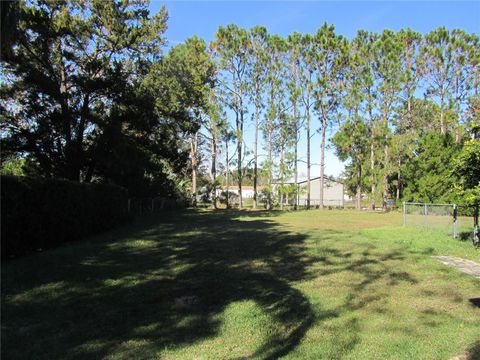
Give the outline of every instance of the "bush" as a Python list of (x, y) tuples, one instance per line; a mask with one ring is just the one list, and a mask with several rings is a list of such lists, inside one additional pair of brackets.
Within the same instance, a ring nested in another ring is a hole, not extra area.
[(87, 184), (60, 180), (7, 176), (1, 176), (1, 211), (2, 215), (1, 238), (1, 244), (2, 258), (24, 254), (39, 249), (51, 248), (65, 242), (79, 239), (83, 237), (107, 230), (124, 221), (128, 218), (127, 202), (128, 198), (127, 191), (120, 187), (103, 184)]
[[(229, 207), (232, 208), (237, 206), (238, 204), (239, 198), (238, 194), (234, 193), (235, 192), (228, 191), (228, 197)], [(226, 205), (227, 203), (227, 191), (222, 191), (218, 199), (221, 204)]]

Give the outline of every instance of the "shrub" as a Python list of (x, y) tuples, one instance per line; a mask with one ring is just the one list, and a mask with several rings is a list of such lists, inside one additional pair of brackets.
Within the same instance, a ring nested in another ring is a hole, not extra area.
[[(228, 191), (228, 198), (229, 206), (230, 208), (235, 207), (238, 205), (239, 198), (238, 194), (234, 193), (235, 192)], [(226, 205), (227, 201), (227, 191), (222, 191), (218, 199), (221, 204)]]
[(1, 176), (1, 211), (2, 215), (1, 242), (2, 258), (24, 254), (40, 248), (44, 249), (53, 247), (65, 242), (79, 239), (111, 228), (127, 219), (128, 215), (127, 203), (128, 199), (127, 191), (120, 187), (104, 184), (90, 184), (73, 182), (62, 180), (42, 179), (23, 177)]

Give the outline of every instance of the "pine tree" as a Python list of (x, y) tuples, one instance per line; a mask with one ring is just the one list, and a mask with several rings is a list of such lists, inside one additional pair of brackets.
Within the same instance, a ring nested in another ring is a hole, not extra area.
[(321, 123), (320, 172), (320, 207), (324, 208), (324, 183), (325, 161), (326, 134), (328, 128), (340, 106), (343, 93), (343, 85), (348, 59), (347, 55), (348, 43), (346, 39), (339, 35), (335, 34), (333, 25), (329, 26), (325, 23), (317, 32), (313, 40), (315, 54), (313, 58), (316, 75), (316, 80), (314, 94), (316, 111), (319, 113)]

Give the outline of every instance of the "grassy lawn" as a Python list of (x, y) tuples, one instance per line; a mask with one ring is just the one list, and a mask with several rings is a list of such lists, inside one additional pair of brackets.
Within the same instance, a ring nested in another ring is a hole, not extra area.
[[(464, 274), (433, 259), (431, 255), (453, 255), (480, 262), (480, 252), (467, 243), (434, 233), (399, 227), (402, 222), (402, 214), (312, 210), (291, 212), (186, 211), (168, 214), (156, 214), (104, 235), (11, 261), (2, 265), (2, 357), (6, 359), (244, 359), (448, 359), (462, 354), (471, 359), (480, 358), (480, 309), (472, 306), (467, 300), (480, 297), (480, 279)], [(198, 296), (201, 302), (190, 310), (175, 306), (175, 299), (182, 296)]]

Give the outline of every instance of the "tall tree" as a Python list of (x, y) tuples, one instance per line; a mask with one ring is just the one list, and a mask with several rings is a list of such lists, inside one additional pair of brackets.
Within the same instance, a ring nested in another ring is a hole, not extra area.
[[(268, 37), (267, 45), (268, 49), (268, 71), (266, 79), (266, 85), (268, 93), (268, 110), (263, 128), (266, 140), (267, 155), (267, 159), (263, 164), (263, 171), (266, 172), (267, 183), (264, 188), (264, 192), (267, 197), (267, 206), (271, 209), (273, 198), (272, 188), (274, 177), (274, 153), (278, 150), (282, 151), (285, 139), (285, 135), (281, 133), (281, 123), (285, 120), (284, 116), (284, 77), (285, 69), (284, 65), (286, 46), (284, 39), (277, 35), (273, 35)], [(281, 171), (284, 168), (280, 166)]]
[(324, 189), (325, 159), (326, 135), (327, 129), (334, 118), (335, 114), (339, 108), (343, 91), (343, 83), (348, 60), (347, 55), (348, 45), (348, 41), (340, 35), (335, 34), (334, 26), (324, 23), (317, 32), (314, 38), (314, 43), (315, 55), (314, 60), (316, 75), (316, 81), (314, 94), (316, 111), (319, 113), (321, 123), (320, 172), (320, 207), (324, 208)]
[(153, 65), (146, 84), (157, 99), (158, 106), (164, 106), (165, 94), (169, 94), (167, 104), (177, 112), (184, 111), (190, 120), (189, 127), (190, 132), (189, 141), (191, 163), (192, 203), (196, 207), (198, 165), (200, 161), (199, 156), (200, 141), (199, 132), (205, 115), (210, 110), (208, 101), (215, 82), (215, 65), (207, 51), (205, 41), (194, 36), (183, 43), (171, 48), (166, 57)]
[(348, 70), (345, 79), (345, 88), (346, 92), (343, 104), (345, 121), (332, 139), (338, 157), (343, 161), (350, 160), (351, 175), (354, 179), (354, 190), (356, 201), (356, 209), (361, 211), (361, 205), (363, 178), (363, 164), (367, 156), (368, 146), (368, 128), (363, 120), (361, 116), (362, 106), (364, 103), (365, 95), (362, 91), (364, 79), (364, 72), (369, 70), (361, 52), (363, 44), (357, 36), (349, 45), (349, 61)]
[(398, 109), (399, 115), (394, 123), (396, 129), (394, 138), (395, 148), (395, 166), (397, 170), (396, 191), (396, 199), (399, 200), (401, 195), (402, 181), (402, 176), (401, 171), (403, 163), (415, 138), (415, 129), (413, 125), (413, 116), (415, 101), (415, 93), (418, 89), (421, 78), (421, 73), (422, 65), (420, 62), (422, 58), (418, 55), (422, 40), (422, 35), (408, 28), (400, 30), (397, 35), (397, 41), (399, 42), (401, 54), (400, 55), (401, 66), (400, 83), (400, 100), (401, 104)]
[[(453, 55), (453, 67), (451, 75), (452, 91), (451, 90), (450, 108), (455, 112), (455, 140), (458, 144), (461, 140), (462, 131), (461, 126), (465, 123), (467, 103), (469, 98), (472, 94), (475, 87), (475, 73), (479, 71), (479, 61), (478, 57), (479, 47), (479, 37), (475, 34), (468, 34), (464, 31), (459, 29), (454, 29), (451, 33), (451, 40), (450, 45)], [(477, 58), (475, 60), (475, 53)]]
[(301, 88), (302, 90), (301, 97), (304, 108), (305, 127), (306, 131), (307, 151), (307, 209), (310, 209), (311, 189), (311, 140), (313, 136), (311, 133), (311, 110), (313, 106), (312, 98), (314, 77), (313, 75), (314, 71), (314, 51), (312, 35), (303, 35), (301, 43), (301, 57), (300, 76), (300, 80), (303, 85)]
[(208, 122), (205, 125), (209, 135), (204, 135), (209, 141), (210, 163), (210, 197), (212, 201), (212, 208), (217, 209), (217, 191), (219, 183), (217, 178), (219, 157), (219, 151), (224, 133), (227, 126), (226, 115), (221, 106), (220, 101), (216, 98), (215, 93), (212, 91), (210, 98), (210, 102), (207, 113)]
[(377, 176), (377, 163), (376, 154), (378, 137), (377, 132), (377, 123), (378, 117), (375, 111), (376, 92), (375, 88), (376, 80), (374, 68), (377, 57), (375, 43), (378, 38), (378, 34), (372, 33), (362, 30), (357, 33), (355, 40), (357, 51), (363, 63), (363, 68), (361, 82), (362, 92), (365, 100), (364, 117), (368, 119), (369, 145), (370, 149), (368, 174), (365, 170), (365, 173), (369, 175), (370, 189), (370, 207), (373, 211), (375, 208)]
[(97, 162), (98, 152), (102, 147), (106, 127), (117, 121), (125, 121), (122, 103), (135, 96), (134, 85), (145, 71), (145, 64), (160, 54), (164, 39), (162, 35), (166, 28), (167, 13), (164, 7), (157, 15), (151, 17), (145, 3), (139, 2), (106, 2), (93, 0), (89, 2), (58, 2), (20, 3), (19, 27), (23, 29), (22, 36), (16, 37), (11, 56), (4, 59), (4, 69), (11, 80), (2, 86), (2, 106), (5, 117), (1, 127), (9, 136), (5, 144), (14, 147), (13, 151), (26, 152), (34, 159), (43, 175), (61, 177), (76, 181), (91, 180)]
[(378, 109), (381, 117), (380, 130), (382, 135), (383, 149), (383, 160), (382, 207), (386, 209), (386, 201), (388, 197), (389, 184), (388, 179), (392, 171), (390, 148), (391, 130), (390, 126), (393, 119), (395, 108), (398, 102), (400, 87), (401, 65), (400, 61), (401, 49), (396, 34), (389, 30), (385, 30), (377, 41), (376, 46), (378, 50), (378, 57), (375, 68), (376, 77), (378, 81), (377, 86), (377, 95)]
[(267, 73), (267, 42), (268, 36), (266, 28), (260, 26), (256, 26), (250, 30), (251, 44), (251, 61), (252, 63), (249, 69), (249, 77), (250, 83), (251, 99), (254, 104), (255, 109), (254, 116), (254, 163), (253, 186), (254, 193), (253, 198), (253, 208), (257, 208), (258, 196), (257, 188), (258, 184), (258, 156), (259, 134), (259, 128), (261, 117), (261, 113), (263, 106), (263, 94), (265, 85), (265, 81)]
[(289, 99), (292, 109), (292, 116), (291, 121), (292, 133), (294, 140), (294, 152), (293, 157), (294, 163), (294, 167), (293, 171), (294, 175), (295, 191), (294, 189), (295, 199), (294, 206), (297, 210), (298, 200), (297, 188), (298, 178), (298, 145), (300, 138), (300, 130), (302, 126), (302, 122), (300, 118), (299, 111), (300, 100), (302, 91), (301, 88), (301, 74), (300, 65), (301, 67), (302, 35), (296, 32), (288, 36), (288, 60), (289, 62), (288, 81), (287, 85), (289, 94)]
[(247, 111), (246, 101), (247, 89), (248, 84), (247, 79), (247, 70), (249, 62), (250, 49), (250, 38), (247, 30), (240, 28), (233, 24), (219, 28), (216, 34), (216, 38), (213, 46), (216, 52), (219, 56), (219, 67), (227, 72), (227, 78), (221, 79), (220, 83), (226, 93), (228, 105), (235, 114), (235, 121), (237, 145), (236, 147), (237, 157), (238, 188), (239, 202), (238, 206), (241, 209), (243, 205), (242, 195), (243, 163), (243, 136), (245, 120), (245, 115)]
[(453, 49), (451, 46), (451, 33), (444, 27), (440, 27), (426, 35), (424, 44), (422, 48), (422, 55), (425, 68), (424, 72), (427, 80), (426, 96), (431, 99), (437, 102), (440, 107), (440, 130), (443, 135), (449, 130), (449, 125), (446, 121), (445, 114), (449, 107), (449, 101), (452, 91), (452, 73), (454, 66), (454, 58)]

